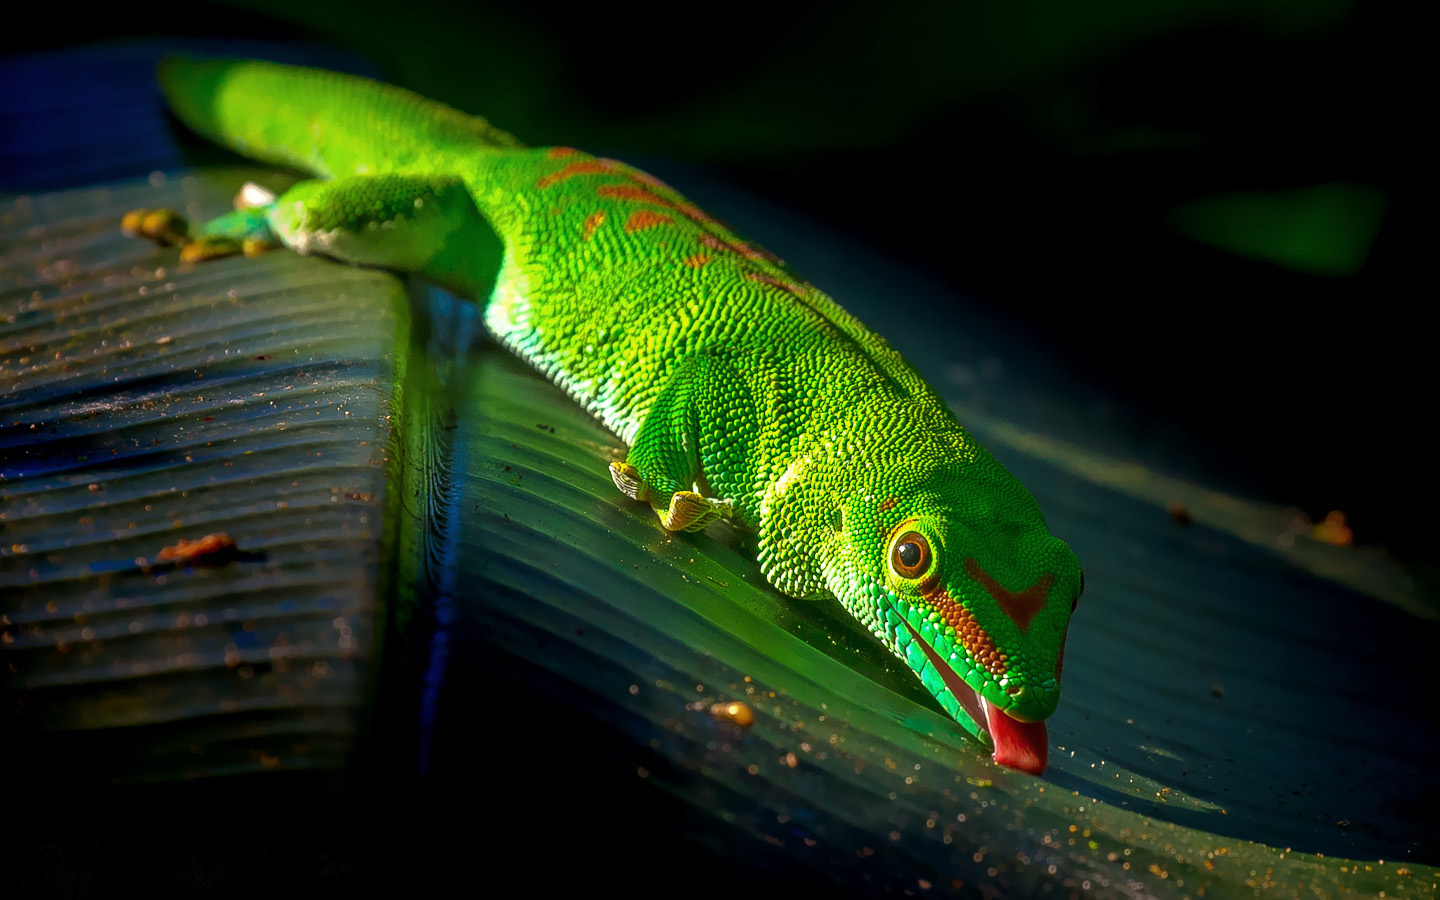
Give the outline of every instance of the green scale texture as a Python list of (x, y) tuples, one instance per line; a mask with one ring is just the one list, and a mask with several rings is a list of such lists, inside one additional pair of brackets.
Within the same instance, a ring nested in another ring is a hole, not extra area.
[[(1053, 712), (1059, 695), (1059, 666), (1068, 621), (1083, 584), (1079, 562), (1066, 544), (1050, 535), (1038, 506), (1024, 487), (966, 433), (940, 398), (888, 344), (769, 254), (750, 245), (650, 175), (567, 148), (528, 149), (484, 121), (406, 92), (353, 77), (260, 63), (169, 60), (161, 69), (162, 84), (177, 113), (195, 130), (252, 157), (304, 168), (329, 181), (303, 182), (270, 204), (241, 217), (251, 230), (259, 213), (277, 241), (296, 250), (419, 273), (485, 305), (485, 321), (496, 337), (566, 390), (629, 445), (627, 492), (650, 501), (668, 526), (698, 528), (727, 515), (757, 534), (761, 569), (778, 590), (798, 598), (834, 597), (915, 671), (945, 709), (983, 741), (989, 738), (979, 697), (1021, 722), (1038, 722)], [(241, 227), (224, 217), (199, 229), (202, 236), (235, 236)], [(683, 521), (667, 516), (675, 502), (693, 507)]]

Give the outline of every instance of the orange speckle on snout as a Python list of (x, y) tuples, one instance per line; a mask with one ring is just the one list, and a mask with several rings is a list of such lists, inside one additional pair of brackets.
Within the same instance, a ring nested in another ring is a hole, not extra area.
[(946, 623), (955, 629), (956, 635), (971, 657), (997, 679), (1008, 672), (1008, 656), (998, 649), (993, 640), (968, 609), (953, 599), (945, 588), (939, 587), (925, 593), (925, 601), (940, 614)]

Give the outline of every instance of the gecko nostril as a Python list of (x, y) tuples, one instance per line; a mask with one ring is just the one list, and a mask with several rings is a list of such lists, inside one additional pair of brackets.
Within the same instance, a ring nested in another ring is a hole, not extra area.
[(1020, 694), (1024, 690), (1024, 686), (1020, 684), (1011, 684), (1006, 687), (1006, 692), (1012, 696)]

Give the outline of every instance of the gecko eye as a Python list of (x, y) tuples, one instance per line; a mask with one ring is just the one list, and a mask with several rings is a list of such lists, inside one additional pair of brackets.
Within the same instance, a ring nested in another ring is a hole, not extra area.
[(907, 531), (898, 538), (891, 551), (891, 566), (896, 573), (905, 578), (914, 578), (924, 573), (929, 567), (931, 556), (931, 550), (927, 540), (921, 535), (913, 531)]

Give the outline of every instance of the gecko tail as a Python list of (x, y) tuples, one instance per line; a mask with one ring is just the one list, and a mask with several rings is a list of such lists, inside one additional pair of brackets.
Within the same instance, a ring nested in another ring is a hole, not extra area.
[(193, 131), (253, 159), (290, 166), (329, 178), (390, 169), (431, 158), (450, 149), (473, 153), (476, 148), (515, 149), (524, 146), (510, 134), (490, 125), (487, 121), (402, 89), (358, 76), (259, 61), (172, 56), (161, 61), (157, 73), (160, 86), (177, 117)]

